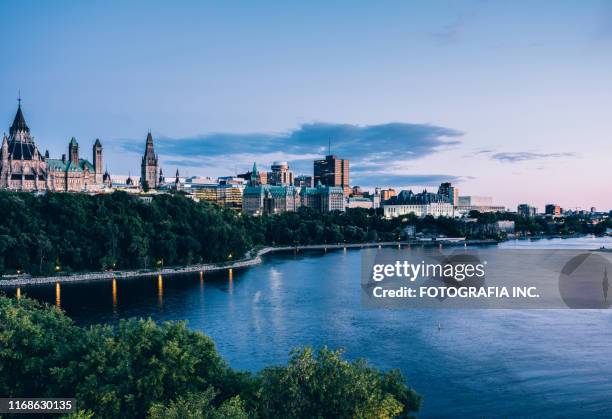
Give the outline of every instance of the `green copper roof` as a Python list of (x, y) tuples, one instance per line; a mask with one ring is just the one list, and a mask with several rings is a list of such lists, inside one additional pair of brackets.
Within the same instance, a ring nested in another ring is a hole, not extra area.
[(65, 164), (61, 159), (47, 159), (48, 170), (53, 171), (76, 172), (81, 172), (87, 169), (91, 172), (95, 171), (94, 170), (93, 165), (89, 161), (85, 159), (79, 159), (79, 163), (77, 165), (73, 164), (68, 159)]

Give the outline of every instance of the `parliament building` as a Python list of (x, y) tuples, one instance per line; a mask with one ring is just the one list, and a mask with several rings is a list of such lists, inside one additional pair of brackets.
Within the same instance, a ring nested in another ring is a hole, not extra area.
[(19, 100), (17, 112), (10, 128), (8, 137), (4, 134), (0, 151), (0, 189), (6, 189), (20, 191), (97, 192), (105, 187), (104, 182), (102, 145), (97, 138), (92, 148), (92, 159), (93, 163), (86, 159), (81, 158), (79, 154), (79, 146), (74, 136), (70, 141), (68, 147), (68, 154), (62, 155), (61, 159), (51, 159), (48, 152), (41, 154), (34, 141), (24, 117)]

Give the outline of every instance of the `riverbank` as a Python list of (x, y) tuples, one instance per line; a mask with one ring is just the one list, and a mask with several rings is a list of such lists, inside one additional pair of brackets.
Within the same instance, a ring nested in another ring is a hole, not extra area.
[(169, 275), (198, 272), (207, 273), (231, 269), (241, 269), (262, 263), (262, 256), (271, 253), (277, 252), (311, 250), (346, 249), (381, 247), (412, 246), (416, 245), (433, 246), (484, 245), (497, 244), (496, 240), (467, 240), (453, 241), (440, 239), (433, 241), (413, 241), (391, 242), (346, 244), (337, 244), (333, 245), (327, 244), (315, 245), (293, 246), (265, 247), (256, 251), (254, 255), (249, 251), (245, 258), (236, 261), (211, 264), (203, 264), (169, 268), (95, 272), (79, 273), (68, 275), (59, 275), (43, 277), (34, 277), (24, 276), (0, 280), (0, 288), (30, 285), (103, 280), (145, 277), (156, 275)]

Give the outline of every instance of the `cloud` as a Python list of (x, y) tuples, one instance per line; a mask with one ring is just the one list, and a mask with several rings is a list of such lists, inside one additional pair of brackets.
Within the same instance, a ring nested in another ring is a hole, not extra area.
[(491, 154), (491, 158), (503, 162), (515, 163), (517, 162), (535, 160), (550, 158), (573, 157), (577, 155), (573, 152), (551, 153), (520, 152), (500, 152), (500, 153)]
[[(351, 168), (367, 167), (374, 171), (398, 161), (414, 160), (433, 154), (451, 146), (461, 143), (462, 132), (449, 128), (427, 124), (413, 124), (396, 122), (373, 125), (359, 125), (316, 122), (302, 125), (295, 129), (282, 133), (213, 133), (181, 138), (159, 136), (155, 138), (155, 147), (163, 162), (183, 167), (231, 166), (238, 165), (250, 167), (253, 161), (268, 164), (273, 160), (288, 160), (296, 173), (302, 171), (307, 173), (312, 171), (312, 160), (328, 153), (328, 142), (331, 142), (331, 152), (351, 161)], [(119, 140), (124, 151), (141, 154), (143, 149), (143, 139)]]

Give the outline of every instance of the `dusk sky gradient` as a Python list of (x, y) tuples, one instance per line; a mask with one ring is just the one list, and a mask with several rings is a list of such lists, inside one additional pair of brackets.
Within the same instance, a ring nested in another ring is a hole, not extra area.
[(75, 135), (86, 158), (96, 137), (101, 139), (109, 172), (117, 174), (138, 174), (147, 131), (152, 130), (164, 172), (169, 175), (179, 168), (182, 174), (218, 176), (246, 171), (255, 160), (262, 169), (275, 160), (288, 160), (296, 174), (312, 174), (312, 160), (326, 154), (329, 138), (334, 153), (351, 160), (351, 185), (422, 189), (448, 179), (458, 184), (462, 195), (491, 195), (495, 203), (513, 208), (524, 201), (542, 209), (545, 203), (557, 203), (566, 208), (612, 209), (612, 1), (495, 1), (271, 2), (1, 1), (0, 6), (0, 131), (7, 131), (16, 111), (18, 89), (22, 94), (24, 114), (39, 147), (57, 157), (66, 152), (69, 139)]

